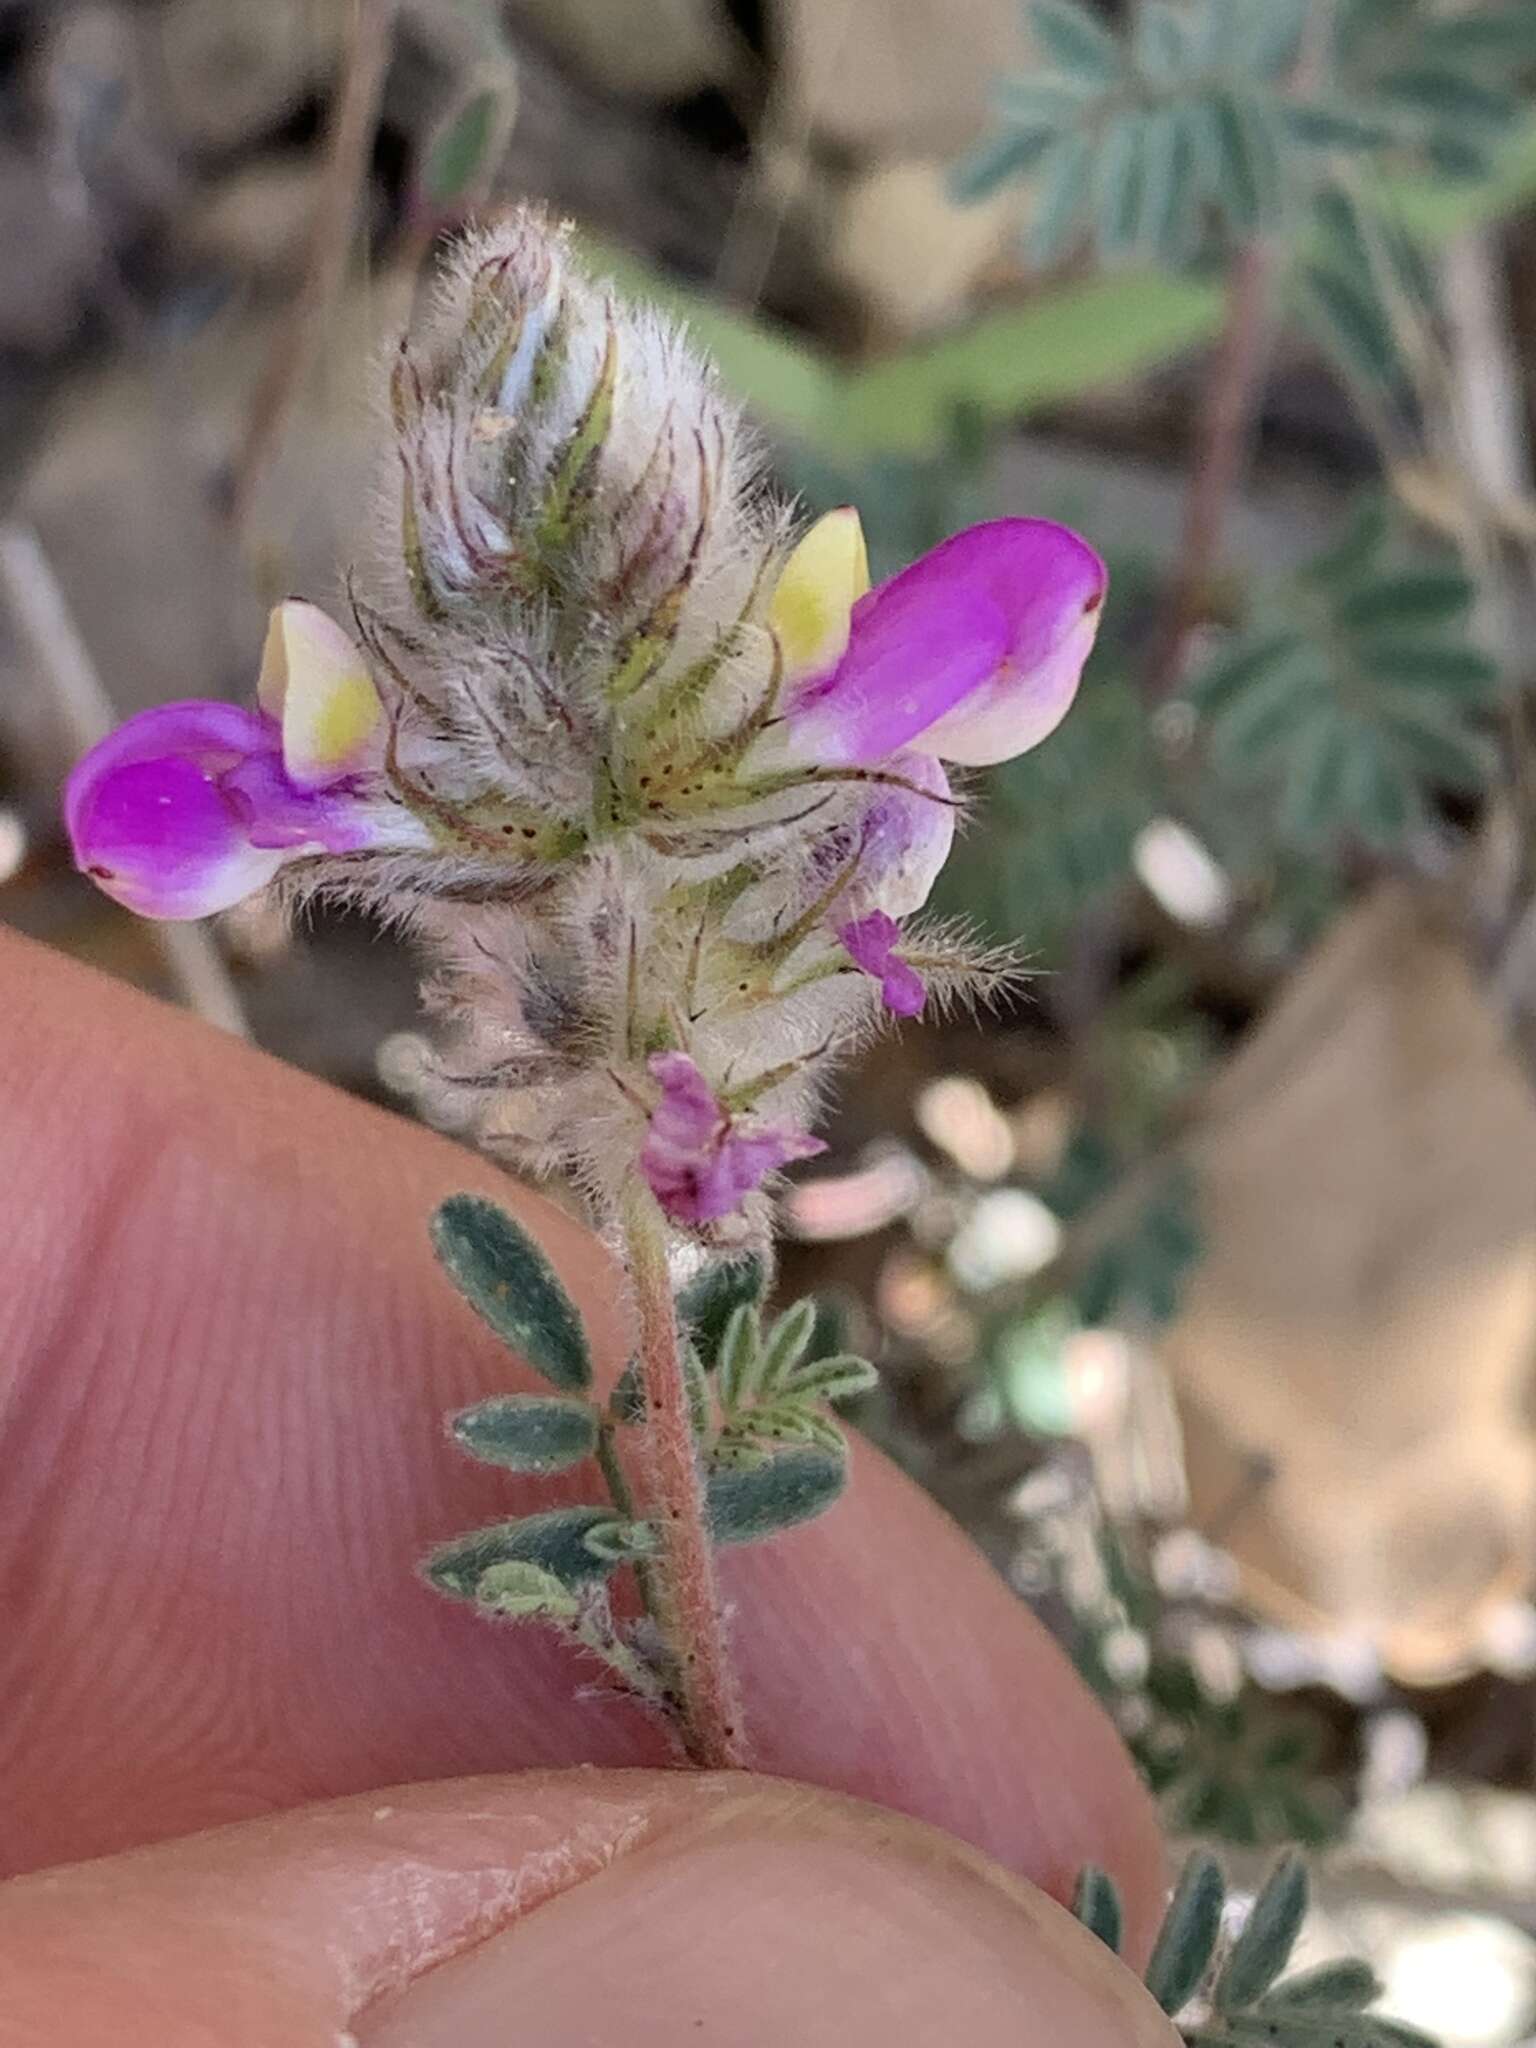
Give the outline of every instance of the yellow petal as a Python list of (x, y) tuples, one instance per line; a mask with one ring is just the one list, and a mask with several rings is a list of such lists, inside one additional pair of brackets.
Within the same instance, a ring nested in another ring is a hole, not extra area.
[(867, 553), (858, 511), (844, 506), (826, 514), (811, 527), (789, 557), (774, 594), (769, 619), (782, 653), (786, 677), (792, 679), (826, 669), (836, 663), (847, 647), (852, 606), (870, 587)]
[(345, 631), (317, 607), (301, 600), (288, 600), (273, 610), (264, 648), (257, 695), (264, 710), (281, 721), (284, 768), (300, 787), (321, 787), (356, 766), (380, 721), (383, 709), (363, 658)]

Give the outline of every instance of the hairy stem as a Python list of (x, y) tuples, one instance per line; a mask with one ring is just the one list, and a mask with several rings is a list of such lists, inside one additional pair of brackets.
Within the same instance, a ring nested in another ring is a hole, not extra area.
[(1194, 463), (1187, 495), (1178, 564), (1155, 640), (1144, 686), (1149, 704), (1161, 703), (1179, 684), (1190, 634), (1204, 614), (1220, 559), (1221, 544), (1230, 502), (1243, 474), (1264, 377), (1270, 321), (1272, 255), (1265, 244), (1254, 240), (1237, 253), (1228, 278), (1224, 327), (1202, 399)]
[(673, 1663), (682, 1739), (690, 1761), (707, 1769), (743, 1768), (747, 1761), (739, 1692), (729, 1658), (716, 1583), (714, 1559), (667, 1264), (665, 1225), (650, 1192), (636, 1180), (625, 1191), (620, 1210), (624, 1250), (638, 1323), (638, 1355), (647, 1413), (639, 1436), (646, 1509), (660, 1528), (660, 1549), (650, 1571), (649, 1602)]

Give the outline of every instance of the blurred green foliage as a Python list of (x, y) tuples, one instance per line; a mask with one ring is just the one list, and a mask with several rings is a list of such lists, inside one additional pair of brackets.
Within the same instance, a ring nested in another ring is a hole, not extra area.
[(1394, 561), (1395, 536), (1384, 505), (1372, 499), (1340, 542), (1254, 604), (1254, 619), (1195, 677), (1189, 692), (1202, 720), (1210, 767), (1238, 790), (1265, 802), (1277, 839), (1322, 854), (1353, 844), (1388, 853), (1431, 826), (1434, 798), (1445, 793), (1475, 793), (1488, 783), (1497, 764), (1489, 720), (1497, 704), (1498, 668), (1469, 636), (1476, 587), (1453, 561)]
[[(1318, 217), (1325, 196), (1368, 176), (1372, 213), (1419, 247), (1517, 210), (1536, 194), (1536, 120), (1510, 82), (1536, 55), (1536, 14), (1521, 0), (1477, 8), (1430, 35), (1428, 65), (1455, 81), (1438, 96), (1411, 55), (1431, 18), (1420, 0), (1358, 0), (1335, 31), (1344, 55), (1334, 98), (1285, 99), (1283, 121), (1238, 74), (1238, 53), (1250, 44), (1272, 64), (1294, 33), (1295, 0), (1194, 0), (1185, 8), (1154, 4), (1137, 17), (1212, 17), (1203, 30), (1161, 30), (1194, 52), (1214, 38), (1226, 70), (1209, 72), (1210, 94), (1194, 90), (1202, 73), (1163, 93), (1172, 103), (1095, 171), (1091, 144), (1072, 149), (1078, 178), (1062, 180), (1063, 235), (1106, 223), (1117, 267), (1108, 275), (1077, 277), (869, 363), (843, 364), (787, 330), (655, 271), (637, 258), (588, 238), (587, 254), (628, 290), (678, 312), (719, 363), (726, 382), (779, 437), (845, 466), (882, 453), (931, 457), (945, 448), (957, 406), (998, 427), (1151, 371), (1217, 333), (1224, 303), (1205, 207), (1234, 222), (1278, 208), (1297, 231), (1297, 257), (1328, 261), (1328, 225)], [(1056, 117), (1097, 120), (1093, 80), (1057, 70), (1004, 90), (1004, 121), (980, 154), (955, 172), (961, 197), (1039, 168), (1040, 147), (1009, 151), (1011, 135), (1039, 132), (1038, 107), (1049, 102)], [(1482, 107), (1472, 147), (1458, 153), (1444, 139), (1452, 95)], [(1163, 157), (1174, 167), (1162, 205), (1144, 188)], [(1371, 94), (1388, 109), (1384, 126), (1359, 114)], [(1135, 63), (1147, 65), (1151, 28), (1138, 32)], [(1095, 41), (1105, 33), (1082, 9), (1052, 9), (1081, 16)], [(1229, 14), (1249, 24), (1223, 31), (1215, 18)], [(1182, 214), (1179, 235), (1165, 242), (1170, 215)], [(1393, 70), (1383, 55), (1389, 44), (1402, 58)], [(1048, 145), (1061, 148), (1069, 132), (1064, 124)], [(1188, 136), (1170, 151), (1168, 133)]]
[[(1306, 1865), (1296, 1855), (1283, 1855), (1272, 1865), (1244, 1913), (1234, 1912), (1223, 1872), (1213, 1857), (1199, 1850), (1187, 1858), (1167, 1906), (1144, 1976), (1147, 1988), (1189, 2048), (1240, 2048), (1243, 2043), (1267, 2043), (1272, 2048), (1434, 2048), (1429, 2038), (1415, 2028), (1371, 2010), (1384, 1991), (1373, 1969), (1362, 1960), (1347, 1956), (1286, 1976), (1311, 1901)], [(1080, 1874), (1072, 1905), (1076, 1917), (1118, 1954), (1125, 1919), (1117, 1888), (1104, 1872), (1090, 1865)]]
[(1209, 254), (1213, 230), (1235, 239), (1299, 223), (1310, 200), (1340, 169), (1415, 166), (1447, 177), (1488, 179), (1527, 111), (1513, 78), (1536, 59), (1536, 13), (1522, 0), (1491, 0), (1448, 17), (1417, 0), (1343, 0), (1332, 10), (1310, 9), (1307, 0), (1143, 0), (1120, 36), (1074, 0), (1033, 0), (1027, 14), (1044, 66), (998, 88), (1000, 125), (954, 175), (956, 196), (973, 200), (1026, 173), (1035, 191), (1028, 247), (1035, 262), (1048, 266), (1089, 235), (1101, 263), (1142, 261), (1177, 270)]
[(1336, 1837), (1347, 1809), (1340, 1785), (1320, 1768), (1329, 1733), (1316, 1714), (1278, 1703), (1247, 1679), (1218, 1693), (1203, 1678), (1191, 1649), (1198, 1627), (1215, 1625), (1197, 1602), (1173, 1600), (1164, 1593), (1128, 1538), (1100, 1520), (1085, 1564), (1080, 1540), (1045, 1522), (1036, 1534), (1037, 1558), (1071, 1618), (1068, 1645), (1077, 1667), (1113, 1717), (1172, 1830), (1251, 1847), (1296, 1841), (1315, 1847)]
[[(1173, 1160), (1145, 1200), (1133, 1207), (1120, 1228), (1108, 1234), (1072, 1278), (1069, 1294), (1077, 1315), (1084, 1326), (1118, 1323), (1144, 1330), (1169, 1322), (1177, 1310), (1184, 1281), (1202, 1249), (1194, 1176), (1182, 1161)], [(1129, 1162), (1102, 1132), (1086, 1125), (1073, 1135), (1057, 1172), (1040, 1191), (1049, 1208), (1068, 1228), (1082, 1221), (1118, 1187)]]

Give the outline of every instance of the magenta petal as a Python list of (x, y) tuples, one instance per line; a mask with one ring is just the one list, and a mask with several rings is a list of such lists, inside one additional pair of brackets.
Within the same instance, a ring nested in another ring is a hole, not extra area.
[(884, 913), (878, 911), (839, 928), (837, 936), (857, 967), (881, 982), (883, 1003), (895, 1016), (914, 1017), (922, 1013), (928, 992), (920, 973), (894, 951), (902, 937), (900, 925)]
[(942, 764), (927, 756), (904, 752), (884, 765), (890, 779), (846, 783), (835, 803), (826, 806), (832, 822), (811, 821), (802, 836), (786, 843), (732, 907), (727, 927), (732, 936), (749, 942), (779, 933), (809, 915), (834, 928), (878, 909), (898, 918), (916, 911), (925, 903), (949, 853), (959, 814)]
[(79, 760), (68, 777), (64, 798), (65, 821), (72, 838), (77, 838), (77, 819), (106, 777), (122, 767), (173, 756), (186, 757), (216, 778), (251, 753), (280, 745), (279, 727), (263, 714), (226, 702), (188, 699), (143, 711), (116, 728)]
[(1075, 534), (1046, 520), (1006, 519), (975, 526), (951, 538), (860, 600), (854, 609), (849, 644), (834, 670), (807, 683), (785, 714), (795, 756), (835, 765), (875, 764), (904, 747), (975, 766), (1010, 758), (1043, 740), (1069, 707), (1096, 630), (1108, 579), (1100, 558)]
[(70, 825), (77, 863), (106, 893), (142, 916), (178, 920), (202, 917), (240, 901), (269, 881), (281, 862), (281, 854), (252, 847), (234, 810), (197, 761), (178, 755), (125, 762), (72, 792)]
[(793, 1160), (816, 1155), (825, 1149), (823, 1142), (800, 1131), (733, 1119), (716, 1097), (693, 1059), (679, 1052), (652, 1055), (647, 1067), (662, 1088), (640, 1155), (641, 1168), (662, 1209), (676, 1222), (695, 1226), (730, 1214), (768, 1175)]

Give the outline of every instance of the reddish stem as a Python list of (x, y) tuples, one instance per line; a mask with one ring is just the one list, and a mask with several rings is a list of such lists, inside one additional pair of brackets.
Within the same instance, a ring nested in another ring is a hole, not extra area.
[(1266, 363), (1272, 257), (1266, 245), (1255, 240), (1238, 252), (1228, 279), (1224, 328), (1203, 394), (1194, 466), (1188, 491), (1177, 571), (1154, 643), (1145, 683), (1147, 701), (1156, 706), (1181, 682), (1189, 635), (1205, 616), (1220, 556), (1227, 511), (1246, 462)]
[(651, 1573), (651, 1609), (672, 1658), (682, 1736), (690, 1761), (706, 1769), (741, 1769), (748, 1763), (740, 1695), (728, 1654), (687, 1385), (684, 1375), (666, 1251), (666, 1230), (660, 1211), (648, 1191), (636, 1181), (625, 1193), (622, 1209), (625, 1252), (638, 1323), (640, 1371), (647, 1407), (639, 1454), (647, 1511), (658, 1524), (661, 1546)]

